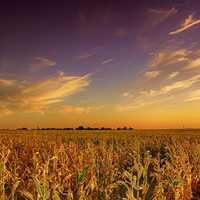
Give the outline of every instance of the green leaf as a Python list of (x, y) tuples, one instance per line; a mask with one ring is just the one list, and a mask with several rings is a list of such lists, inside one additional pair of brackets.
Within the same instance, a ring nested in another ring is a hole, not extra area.
[(78, 174), (78, 184), (81, 184), (85, 179), (88, 173), (89, 167), (90, 166), (85, 166), (82, 171), (79, 171)]

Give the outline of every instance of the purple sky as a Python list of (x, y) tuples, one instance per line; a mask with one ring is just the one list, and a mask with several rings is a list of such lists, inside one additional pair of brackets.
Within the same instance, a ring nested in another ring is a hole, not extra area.
[(43, 126), (75, 126), (80, 123), (93, 126), (115, 126), (124, 124), (128, 126), (145, 127), (179, 127), (183, 123), (191, 127), (198, 127), (198, 121), (196, 117), (198, 110), (195, 114), (185, 115), (200, 104), (200, 77), (198, 77), (200, 65), (200, 46), (199, 42), (200, 28), (200, 2), (196, 0), (153, 0), (143, 1), (127, 0), (119, 1), (115, 0), (107, 1), (66, 1), (22, 1), (5, 1), (0, 7), (0, 115), (2, 123), (0, 127), (13, 127), (26, 126), (33, 127), (39, 124)]

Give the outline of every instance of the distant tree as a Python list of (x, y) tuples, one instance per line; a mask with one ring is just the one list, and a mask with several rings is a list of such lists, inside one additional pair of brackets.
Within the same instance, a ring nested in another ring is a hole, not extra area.
[(129, 127), (129, 130), (133, 130), (133, 128), (131, 127)]
[(77, 130), (84, 130), (84, 127), (82, 126), (80, 126), (75, 129)]
[(19, 130), (28, 130), (28, 128), (22, 127), (22, 128), (17, 129)]
[(63, 130), (73, 130), (73, 128), (63, 128)]
[(127, 130), (127, 127), (125, 126), (124, 125), (123, 130)]
[(101, 127), (101, 130), (105, 130), (105, 127)]
[(119, 128), (118, 126), (117, 130), (121, 130), (120, 126)]

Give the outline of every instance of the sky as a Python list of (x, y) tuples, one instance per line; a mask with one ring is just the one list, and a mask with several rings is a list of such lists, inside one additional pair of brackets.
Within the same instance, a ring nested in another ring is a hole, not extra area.
[(180, 128), (184, 127), (191, 128), (200, 128), (199, 118), (200, 114), (200, 4), (199, 0), (121, 0), (105, 0), (43, 1), (14, 1), (1, 1), (0, 13), (0, 128), (39, 127), (75, 127), (79, 125), (97, 127), (112, 127), (129, 126), (137, 128)]

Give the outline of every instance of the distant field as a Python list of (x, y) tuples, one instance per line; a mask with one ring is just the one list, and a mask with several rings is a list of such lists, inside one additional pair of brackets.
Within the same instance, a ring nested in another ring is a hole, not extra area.
[(200, 198), (200, 130), (140, 130), (118, 131), (22, 131), (0, 130), (0, 199), (23, 200), (45, 200), (49, 199), (56, 200), (112, 200), (118, 200), (122, 199), (133, 200), (148, 200), (152, 199), (163, 200), (183, 200), (196, 199)]
[(63, 136), (67, 137), (76, 136), (86, 137), (91, 136), (93, 137), (94, 135), (99, 137), (104, 136), (113, 136), (118, 137), (118, 136), (122, 137), (133, 136), (138, 135), (136, 136), (142, 135), (140, 136), (159, 135), (193, 135), (200, 136), (200, 129), (141, 129), (143, 130), (137, 129), (133, 129), (135, 130), (0, 130), (0, 136), (7, 136), (11, 135), (11, 136), (15, 135), (30, 136)]

